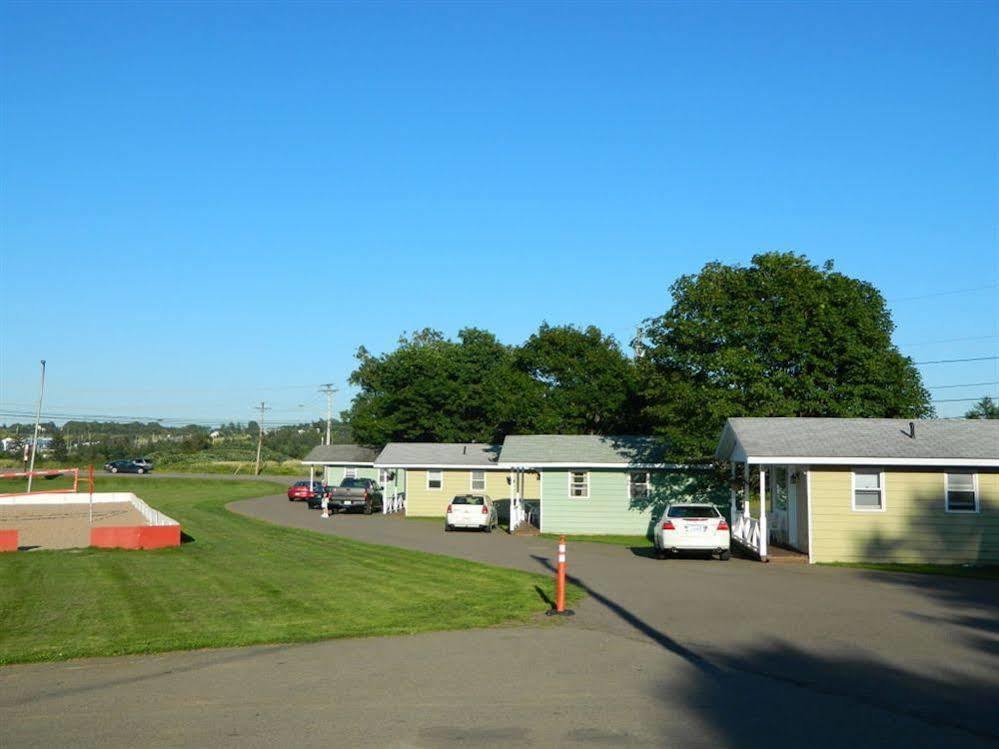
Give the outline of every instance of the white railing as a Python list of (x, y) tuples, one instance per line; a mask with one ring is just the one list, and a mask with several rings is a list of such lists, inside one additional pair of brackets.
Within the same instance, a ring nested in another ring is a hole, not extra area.
[(736, 514), (732, 527), (732, 538), (749, 547), (758, 553), (760, 550), (760, 526), (759, 519), (746, 516), (740, 514)]
[(525, 521), (525, 515), (521, 500), (515, 498), (510, 500), (509, 521), (509, 532), (512, 533)]
[(405, 492), (397, 494), (393, 494), (388, 496), (383, 496), (383, 514), (388, 514), (401, 512), (405, 512)]

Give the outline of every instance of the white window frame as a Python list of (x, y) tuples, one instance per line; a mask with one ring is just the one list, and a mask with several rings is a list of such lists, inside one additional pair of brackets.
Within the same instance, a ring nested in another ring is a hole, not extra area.
[[(963, 515), (980, 514), (981, 507), (980, 502), (979, 480), (977, 472), (966, 472), (954, 471), (944, 473), (944, 508), (946, 514), (954, 514)], [(962, 473), (972, 476), (975, 508), (973, 510), (961, 509), (954, 510), (950, 508), (950, 502), (949, 498), (950, 488), (950, 477), (951, 473)]]
[(355, 467), (344, 467), (344, 473), (343, 478), (348, 479), (354, 479), (358, 478), (357, 471), (359, 470)]
[[(426, 487), (428, 491), (442, 491), (444, 484), (444, 471), (441, 469), (427, 469), (426, 474)], [(431, 486), (431, 480), (438, 481), (440, 485), (436, 487)], [(435, 479), (430, 478), (432, 474), (435, 474), (439, 477)]]
[(879, 477), (880, 507), (875, 508), (865, 507), (858, 507), (856, 504), (856, 478), (858, 470), (854, 468), (851, 472), (851, 500), (852, 510), (856, 512), (881, 513), (886, 511), (887, 498), (886, 481), (886, 474), (883, 468), (879, 469), (861, 469), (859, 473), (878, 473)]
[(384, 488), (388, 486), (389, 480), (388, 475), (389, 477), (390, 470), (386, 468), (381, 468), (383, 469), (379, 469), (379, 475), (378, 479), (380, 487)]
[[(574, 471), (570, 470), (567, 475), (568, 481), (568, 497), (570, 500), (583, 499), (590, 499), (590, 471)], [(572, 492), (574, 487), (573, 476), (577, 474), (583, 475), (584, 477), (585, 495), (576, 495)]]
[[(469, 478), (469, 487), (471, 492), (485, 493), (487, 485), (487, 474), (485, 470), (471, 470)], [(481, 474), (481, 488), (476, 488), (476, 474)]]
[[(652, 485), (651, 478), (652, 474), (651, 471), (630, 471), (627, 478), (628, 484), (628, 493), (629, 499), (648, 499), (651, 495)], [(645, 480), (637, 483), (645, 487), (645, 495), (641, 497), (636, 497), (633, 492), (635, 484), (632, 479), (635, 475), (644, 475)]]

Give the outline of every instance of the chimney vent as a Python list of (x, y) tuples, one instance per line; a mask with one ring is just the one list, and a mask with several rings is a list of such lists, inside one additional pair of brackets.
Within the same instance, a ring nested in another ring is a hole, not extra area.
[(463, 447), (463, 455), (467, 455), (467, 445), (466, 445), (464, 446)]
[(916, 433), (915, 422), (909, 421), (909, 436), (911, 439), (915, 439)]

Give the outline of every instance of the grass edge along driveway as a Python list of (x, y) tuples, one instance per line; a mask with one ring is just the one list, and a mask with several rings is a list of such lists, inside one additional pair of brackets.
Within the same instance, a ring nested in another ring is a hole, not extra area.
[[(538, 589), (551, 596), (552, 578), (443, 556), (368, 543), (275, 525), (228, 512), (225, 503), (285, 491), (280, 484), (199, 479), (118, 479), (98, 481), (98, 490), (132, 491), (182, 524), (183, 532), (194, 539), (178, 548), (151, 551), (85, 550), (19, 552), (0, 555), (0, 664), (257, 644), (302, 642), (344, 637), (408, 634), (425, 631), (462, 629), (531, 622), (548, 607)], [(569, 601), (581, 599), (582, 591), (569, 587)]]

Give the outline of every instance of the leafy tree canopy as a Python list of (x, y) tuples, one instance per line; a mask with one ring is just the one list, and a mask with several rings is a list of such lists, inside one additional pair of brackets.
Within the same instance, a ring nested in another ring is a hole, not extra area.
[(912, 361), (900, 353), (891, 340), (894, 325), (881, 294), (872, 285), (834, 271), (830, 262), (821, 268), (795, 253), (769, 253), (754, 256), (749, 267), (709, 262), (698, 274), (680, 277), (672, 286), (673, 305), (664, 315), (647, 320), (638, 342), (643, 352), (639, 364), (648, 419), (680, 454), (690, 457), (710, 456), (726, 416), (924, 417), (932, 414), (929, 396)]
[(531, 400), (536, 411), (522, 426), (536, 432), (570, 434), (580, 433), (597, 434), (629, 433), (636, 430), (639, 411), (636, 380), (633, 362), (623, 353), (614, 336), (605, 336), (595, 325), (582, 329), (572, 326), (552, 326), (545, 323), (514, 353), (515, 366), (530, 377), (534, 384)]
[(985, 396), (978, 402), (965, 414), (965, 418), (972, 419), (999, 419), (999, 404), (996, 404), (991, 397)]
[(351, 375), (351, 383), (361, 388), (347, 415), (356, 439), (365, 444), (380, 445), (390, 441), (439, 441), (443, 442), (496, 441), (513, 428), (519, 415), (526, 412), (520, 405), (531, 388), (530, 380), (512, 367), (512, 350), (486, 331), (468, 327), (460, 332), (457, 341), (448, 340), (438, 331), (427, 329), (402, 337), (394, 351), (375, 357), (362, 347), (357, 353), (358, 367)]

